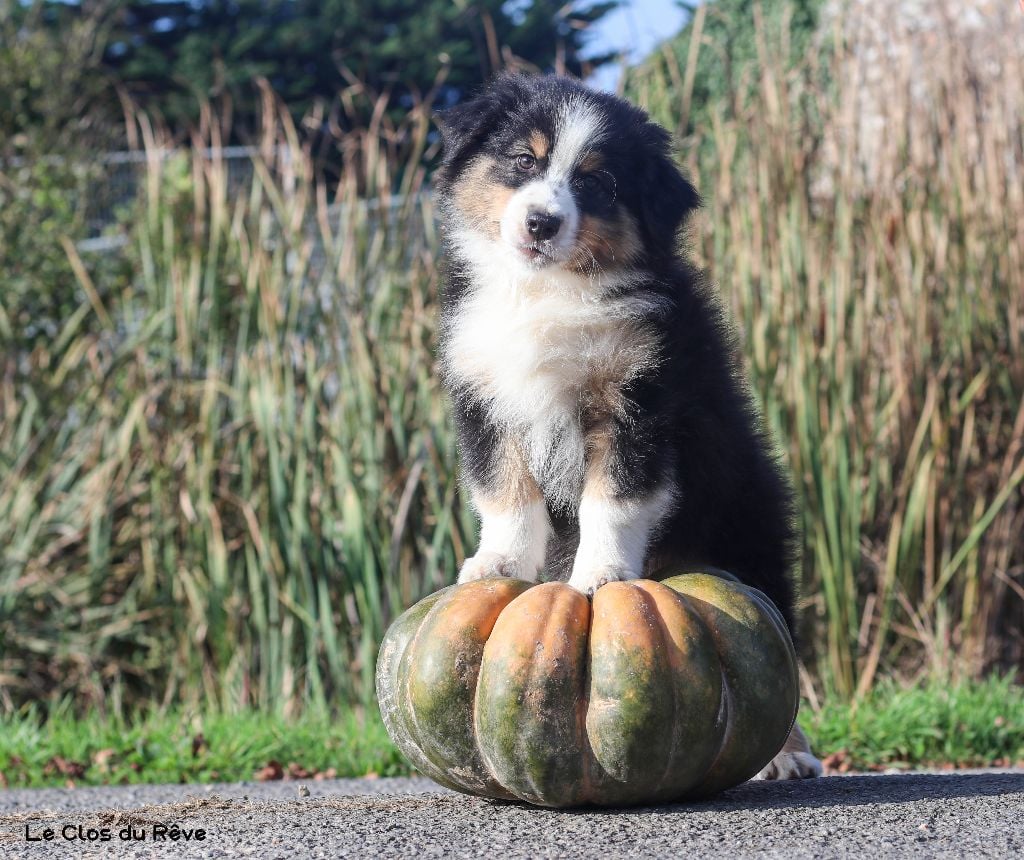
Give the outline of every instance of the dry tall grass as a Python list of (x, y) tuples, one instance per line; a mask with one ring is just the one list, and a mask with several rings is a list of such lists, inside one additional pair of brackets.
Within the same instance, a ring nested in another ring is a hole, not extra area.
[[(843, 692), (865, 692), (881, 667), (910, 673), (978, 672), (996, 662), (1021, 665), (1024, 610), (1024, 449), (1024, 90), (1003, 83), (1024, 81), (1024, 18), (1007, 16), (1006, 27), (979, 52), (969, 50), (951, 29), (938, 29), (923, 43), (840, 17), (820, 53), (790, 68), (785, 44), (761, 34), (757, 97), (718, 106), (712, 122), (683, 143), (709, 206), (695, 243), (743, 330), (744, 347), (770, 422), (783, 440), (803, 498), (805, 536), (804, 595), (820, 676)], [(642, 98), (659, 116), (680, 116), (688, 103), (686, 92), (664, 84), (685, 77), (667, 55), (636, 82)], [(981, 63), (1000, 66), (995, 77)]]
[[(317, 181), (288, 114), (266, 94), (264, 135), (248, 187), (232, 188), (215, 118), (209, 117), (190, 150), (168, 157), (143, 116), (134, 131), (146, 153), (145, 184), (122, 263), (128, 278), (93, 283), (90, 263), (64, 242), (83, 289), (83, 302), (47, 350), (5, 356), (0, 406), (0, 706), (47, 694), (114, 706), (152, 696), (163, 702), (200, 699), (228, 708), (251, 704), (289, 708), (354, 698), (372, 690), (373, 660), (385, 621), (410, 602), (450, 581), (473, 527), (458, 502), (450, 430), (432, 367), (438, 265), (431, 198), (422, 192), (427, 115), (415, 112), (401, 133), (408, 164), (389, 162), (366, 142), (334, 187)], [(400, 196), (357, 197), (357, 189), (392, 189), (401, 174)]]

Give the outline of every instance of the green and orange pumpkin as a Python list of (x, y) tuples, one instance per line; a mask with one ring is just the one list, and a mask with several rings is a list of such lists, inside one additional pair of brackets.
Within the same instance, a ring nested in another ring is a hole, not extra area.
[(518, 580), (486, 579), (446, 588), (420, 601), (396, 620), (385, 635), (376, 667), (380, 711), (391, 738), (419, 770), (443, 785), (462, 792), (553, 807), (652, 803), (707, 796), (751, 778), (780, 750), (795, 720), (799, 700), (794, 649), (780, 612), (760, 591), (719, 576), (698, 572), (657, 581), (641, 580), (606, 584), (590, 600), (563, 583), (534, 584)]

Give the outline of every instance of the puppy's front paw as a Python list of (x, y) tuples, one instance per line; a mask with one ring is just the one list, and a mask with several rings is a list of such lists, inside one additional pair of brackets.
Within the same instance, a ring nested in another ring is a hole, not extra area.
[(525, 578), (522, 574), (521, 565), (517, 560), (499, 553), (483, 551), (465, 560), (459, 574), (458, 580), (459, 584), (480, 579), (497, 577), (518, 578)]
[(629, 571), (623, 568), (609, 565), (588, 568), (583, 570), (575, 569), (568, 581), (568, 585), (587, 596), (592, 597), (600, 587), (610, 582), (622, 581), (635, 578)]
[(755, 779), (766, 780), (784, 780), (813, 778), (821, 776), (823, 771), (821, 762), (810, 752), (784, 752), (779, 753), (758, 775)]

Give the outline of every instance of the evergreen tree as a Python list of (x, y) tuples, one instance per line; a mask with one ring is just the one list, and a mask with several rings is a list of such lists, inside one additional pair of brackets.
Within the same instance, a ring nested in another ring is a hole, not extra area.
[(548, 70), (558, 67), (576, 75), (609, 59), (610, 55), (584, 60), (587, 26), (615, 7), (615, 0), (594, 0), (585, 5), (549, 0), (326, 0), (174, 0), (168, 2), (120, 2), (117, 23), (103, 61), (144, 109), (159, 111), (171, 128), (182, 128), (197, 118), (198, 98), (232, 97), (236, 127), (251, 129), (259, 112), (253, 79), (265, 77), (297, 117), (306, 113), (317, 101), (331, 103), (343, 89), (357, 81), (373, 94), (388, 93), (397, 111), (428, 93), (441, 75), (444, 83), (435, 95), (439, 107), (455, 102), (512, 57), (532, 67)]

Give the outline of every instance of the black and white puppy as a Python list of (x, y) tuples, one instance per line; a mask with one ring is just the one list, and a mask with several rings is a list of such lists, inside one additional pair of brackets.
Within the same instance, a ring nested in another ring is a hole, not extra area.
[[(686, 216), (698, 206), (698, 195), (671, 159), (669, 135), (635, 106), (564, 77), (500, 76), (483, 94), (441, 115), (444, 155), (436, 180), (442, 208), (449, 270), (442, 305), (442, 369), (453, 402), (464, 480), (481, 520), (480, 547), (461, 569), (460, 582), (487, 576), (566, 578), (579, 591), (591, 595), (604, 584), (708, 565), (727, 570), (769, 595), (793, 629), (794, 506), (791, 490), (740, 374), (733, 339), (715, 298), (678, 252), (678, 233)], [(762, 776), (788, 778), (818, 775), (820, 767), (798, 728)]]

